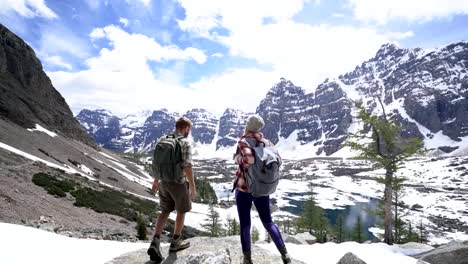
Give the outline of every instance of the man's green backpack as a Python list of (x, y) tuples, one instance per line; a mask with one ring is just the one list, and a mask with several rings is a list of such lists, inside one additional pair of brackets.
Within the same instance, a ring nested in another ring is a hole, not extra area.
[(174, 134), (171, 134), (164, 137), (162, 137), (156, 145), (153, 157), (153, 165), (154, 175), (158, 177), (160, 181), (169, 182), (177, 182), (183, 175), (181, 164), (182, 160), (182, 148), (180, 139), (184, 138), (182, 136), (178, 137)]

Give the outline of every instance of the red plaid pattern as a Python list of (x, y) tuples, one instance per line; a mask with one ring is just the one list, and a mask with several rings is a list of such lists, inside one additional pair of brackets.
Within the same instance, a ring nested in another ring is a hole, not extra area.
[(233, 187), (239, 191), (248, 192), (245, 176), (251, 164), (254, 164), (255, 158), (252, 147), (248, 143), (245, 138), (249, 137), (254, 139), (257, 143), (264, 142), (266, 147), (274, 145), (268, 140), (264, 139), (263, 134), (259, 132), (256, 133), (249, 133), (242, 137), (238, 142), (238, 153), (233, 157), (237, 164), (239, 164), (236, 174), (236, 178), (234, 182), (235, 186)]

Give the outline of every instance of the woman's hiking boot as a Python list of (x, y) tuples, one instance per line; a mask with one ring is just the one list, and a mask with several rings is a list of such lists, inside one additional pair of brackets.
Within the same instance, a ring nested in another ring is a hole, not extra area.
[(186, 249), (186, 248), (190, 247), (190, 242), (185, 240), (183, 240), (181, 236), (177, 236), (179, 237), (173, 237), (172, 241), (170, 245), (170, 252), (174, 252)]
[(284, 264), (288, 264), (292, 263), (290, 255), (289, 255), (285, 246), (284, 246), (278, 251), (280, 251), (282, 258)]
[(251, 251), (244, 251), (243, 254), (243, 262), (241, 263), (246, 264), (253, 264), (251, 256)]
[(156, 237), (154, 237), (151, 243), (149, 249), (148, 247), (147, 253), (150, 257), (150, 260), (156, 263), (161, 263), (164, 259), (164, 258), (161, 253), (160, 246), (160, 239)]

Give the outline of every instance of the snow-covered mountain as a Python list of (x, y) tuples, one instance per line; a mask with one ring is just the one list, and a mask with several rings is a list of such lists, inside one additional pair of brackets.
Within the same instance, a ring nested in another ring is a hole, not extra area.
[[(385, 44), (378, 51), (374, 57), (358, 66), (352, 71), (332, 79), (327, 79), (312, 92), (308, 93), (302, 88), (283, 78), (271, 88), (255, 111), (267, 121), (263, 132), (284, 152), (286, 158), (303, 158), (315, 156), (346, 156), (350, 152), (342, 148), (342, 144), (347, 138), (348, 133), (357, 130), (356, 122), (353, 122), (353, 111), (352, 100), (362, 99), (366, 106), (376, 112), (381, 111), (376, 102), (377, 97), (381, 98), (387, 112), (393, 114), (403, 128), (402, 135), (406, 137), (419, 137), (425, 141), (426, 147), (435, 150), (431, 153), (444, 154), (465, 154), (468, 147), (468, 60), (468, 42), (459, 42), (435, 50), (411, 49), (402, 49), (393, 44)], [(120, 118), (121, 133), (113, 133), (117, 117), (112, 118), (105, 116), (103, 110), (84, 110), (76, 117), (98, 143), (109, 148), (124, 151), (146, 152), (151, 150), (154, 143), (159, 136), (172, 130), (177, 113), (170, 113), (166, 110), (156, 111), (139, 126), (135, 125), (129, 129)], [(193, 109), (184, 114), (194, 122), (192, 137), (196, 145), (212, 152), (229, 149), (230, 152), (243, 131), (248, 114), (232, 109), (227, 109), (219, 119), (203, 109)]]

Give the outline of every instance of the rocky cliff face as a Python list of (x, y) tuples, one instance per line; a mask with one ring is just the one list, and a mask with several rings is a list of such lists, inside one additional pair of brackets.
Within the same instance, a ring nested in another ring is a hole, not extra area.
[(184, 116), (190, 119), (193, 123), (192, 134), (194, 141), (198, 142), (202, 144), (210, 144), (214, 139), (217, 130), (218, 120), (214, 115), (203, 109), (194, 109), (187, 112)]
[(88, 134), (93, 136), (96, 141), (102, 146), (108, 149), (112, 150), (116, 150), (120, 149), (123, 145), (118, 141), (121, 137), (121, 127), (119, 118), (104, 110), (99, 110), (93, 111), (87, 110), (82, 110), (76, 118), (82, 125), (85, 129)]
[(241, 111), (229, 108), (223, 114), (220, 119), (219, 124), (219, 132), (218, 139), (216, 143), (216, 150), (222, 147), (233, 146), (237, 143), (238, 139), (243, 135), (248, 114)]
[[(132, 115), (120, 118), (105, 110), (89, 110), (83, 109), (76, 117), (86, 129), (88, 133), (94, 137), (100, 144), (107, 148), (119, 151), (142, 152), (148, 152), (152, 151), (157, 140), (164, 135), (173, 132), (175, 128), (175, 123), (180, 114), (170, 112), (166, 109), (154, 111), (148, 116), (146, 112), (139, 115)], [(192, 135), (194, 141), (200, 144), (211, 144), (215, 139), (218, 128), (218, 120), (214, 115), (203, 109), (193, 109), (186, 112), (183, 116), (187, 117), (193, 122)]]
[(375, 57), (359, 66), (353, 71), (330, 81), (354, 97), (361, 97), (368, 101), (368, 108), (377, 108), (376, 104), (369, 99), (376, 97), (382, 98), (387, 110), (395, 115), (404, 127), (403, 136), (415, 136), (430, 140), (440, 131), (455, 142), (468, 135), (468, 85), (468, 42), (460, 42), (431, 51), (419, 49), (403, 49), (391, 44), (383, 45), (377, 53)]
[(87, 134), (74, 117), (69, 107), (63, 98), (53, 86), (50, 80), (44, 72), (41, 63), (36, 56), (33, 50), (21, 39), (2, 25), (0, 25), (0, 117), (7, 119), (25, 128), (33, 128), (38, 124), (53, 131), (55, 130), (70, 138), (84, 142), (92, 146), (96, 146), (94, 140)]
[(270, 91), (265, 98), (260, 104), (256, 111), (267, 121), (264, 131), (266, 137), (271, 139), (273, 143), (277, 143), (281, 138), (285, 139), (289, 137), (295, 132), (297, 137), (296, 140), (299, 144), (305, 144), (313, 142), (317, 145), (321, 145), (316, 154), (320, 155), (324, 151), (328, 156), (340, 148), (340, 144), (344, 141), (347, 130), (351, 123), (350, 104), (343, 90), (339, 87), (335, 85), (327, 83), (321, 84), (317, 89), (315, 94), (313, 93), (306, 94), (302, 88), (296, 86), (290, 81), (282, 79)]

